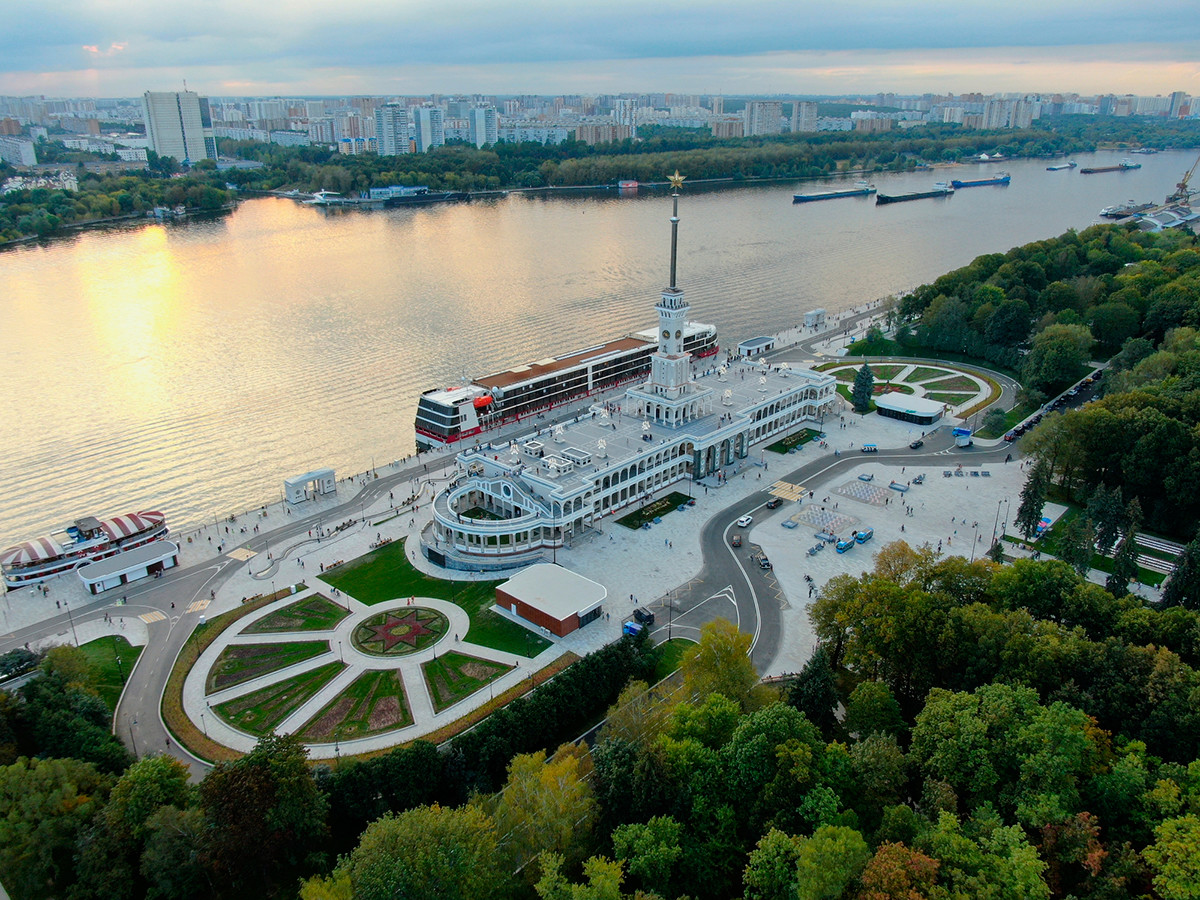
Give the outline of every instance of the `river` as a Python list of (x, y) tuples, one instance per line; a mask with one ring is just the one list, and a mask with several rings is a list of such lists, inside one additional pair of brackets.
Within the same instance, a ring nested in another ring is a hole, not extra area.
[[(0, 331), (7, 346), (0, 358), (0, 452), (6, 477), (0, 507), (0, 549), (81, 517), (160, 508), (177, 529), (279, 498), (283, 478), (323, 466), (353, 474), (413, 452), (413, 415), (419, 392), (653, 326), (653, 305), (668, 276), (670, 201), (662, 191), (631, 197), (516, 194), (470, 203), (370, 212), (326, 212), (283, 199), (251, 199), (223, 219), (102, 231), (0, 253)], [(1099, 208), (1128, 200), (1161, 200), (1195, 158), (1190, 152), (1137, 156), (1141, 170), (1099, 175), (1045, 171), (1046, 161), (1015, 161), (874, 178), (883, 193), (928, 189), (934, 181), (1008, 170), (1011, 186), (967, 188), (948, 198), (877, 207), (870, 197), (792, 205), (792, 192), (847, 186), (846, 182), (777, 182), (733, 189), (685, 188), (680, 203), (679, 278), (696, 320), (717, 325), (722, 346), (793, 325), (813, 306), (834, 312), (913, 287), (976, 257), (1096, 222)], [(1119, 154), (1078, 155), (1080, 166), (1116, 164)]]

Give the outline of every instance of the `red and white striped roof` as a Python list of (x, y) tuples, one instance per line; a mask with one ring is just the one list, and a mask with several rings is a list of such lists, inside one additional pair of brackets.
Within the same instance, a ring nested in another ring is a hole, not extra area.
[(0, 554), (0, 565), (8, 566), (13, 565), (26, 565), (55, 558), (62, 555), (62, 549), (50, 537), (41, 537), (10, 548)]
[(101, 521), (101, 527), (112, 540), (120, 540), (136, 534), (150, 530), (162, 524), (165, 519), (164, 514), (158, 511), (143, 511), (119, 516)]

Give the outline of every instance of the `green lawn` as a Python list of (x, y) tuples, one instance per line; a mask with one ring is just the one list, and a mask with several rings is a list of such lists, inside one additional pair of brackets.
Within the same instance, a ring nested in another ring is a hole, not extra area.
[(395, 657), (419, 651), (433, 644), (444, 636), (449, 626), (448, 618), (438, 611), (425, 607), (407, 606), (402, 608), (371, 616), (356, 627), (351, 637), (352, 644), (362, 652), (378, 656)]
[(874, 374), (877, 381), (887, 381), (895, 378), (905, 367), (905, 365), (893, 364), (876, 364), (871, 366), (871, 369)]
[(932, 391), (967, 392), (971, 394), (979, 392), (979, 386), (974, 379), (960, 375), (952, 377), (928, 382), (923, 385), (927, 392)]
[(452, 650), (435, 659), (421, 665), (435, 711), (440, 712), (477, 691), (512, 668), (502, 663), (478, 658)]
[(632, 530), (636, 530), (642, 527), (646, 522), (650, 522), (656, 517), (660, 517), (677, 510), (679, 506), (688, 502), (689, 496), (680, 492), (674, 491), (668, 495), (616, 520), (616, 522)]
[(414, 568), (405, 556), (405, 541), (394, 541), (321, 575), (323, 581), (364, 603), (370, 605), (407, 597), (430, 597), (451, 602), (463, 609), (470, 617), (469, 640), (483, 646), (532, 658), (551, 645), (549, 641), (518, 624), (493, 612), (488, 608), (495, 603), (495, 589), (501, 581), (456, 582), (430, 577)]
[(914, 394), (915, 390), (912, 386), (902, 383), (893, 383), (876, 381), (872, 389), (872, 393), (876, 396), (894, 392), (906, 394)]
[[(848, 385), (839, 384), (835, 386), (837, 392), (852, 405), (853, 403), (852, 388)], [(867, 412), (873, 412), (877, 409), (874, 401), (870, 401)]]
[(269, 733), (345, 668), (343, 663), (334, 661), (213, 707), (214, 712), (234, 727), (251, 734), (259, 736)]
[(477, 506), (461, 513), (461, 517), (471, 519), (493, 521), (501, 521), (503, 517), (493, 512)]
[(681, 638), (673, 638), (660, 645), (659, 649), (661, 654), (657, 663), (654, 676), (656, 682), (661, 680), (674, 672), (680, 667), (683, 655), (689, 647), (695, 645), (693, 641)]
[(918, 366), (906, 376), (905, 381), (913, 383), (918, 383), (935, 378), (943, 377), (948, 374), (948, 370)]
[(318, 743), (364, 737), (408, 726), (413, 722), (400, 673), (394, 670), (365, 671), (340, 694), (299, 730), (299, 737), (306, 742)]
[(993, 429), (980, 429), (979, 436), (983, 438), (996, 438), (1001, 436), (1034, 413), (1040, 408), (1038, 404), (1019, 404), (1006, 413), (1004, 427), (999, 430)]
[(350, 614), (347, 609), (320, 594), (315, 594), (286, 606), (260, 619), (242, 631), (247, 634), (304, 631), (323, 631), (330, 630), (339, 622)]
[(1021, 374), (1014, 370), (983, 359), (968, 356), (964, 354), (944, 351), (926, 347), (916, 346), (911, 347), (902, 345), (897, 342), (887, 339), (872, 343), (860, 341), (851, 344), (847, 351), (847, 356), (892, 356), (904, 358), (933, 358), (939, 361), (956, 362), (983, 367), (1019, 379)]
[(246, 682), (263, 675), (303, 661), (329, 651), (330, 646), (327, 640), (276, 644), (236, 644), (228, 646), (220, 654), (207, 675), (206, 693), (211, 693)]
[(804, 428), (797, 432), (787, 436), (764, 448), (778, 454), (785, 454), (790, 450), (805, 443), (809, 442), (819, 437), (820, 432), (810, 428)]
[(103, 637), (84, 644), (80, 647), (87, 657), (94, 670), (93, 686), (110, 710), (114, 710), (124, 684), (144, 647), (131, 645), (124, 637), (113, 635)]
[(974, 397), (975, 393), (966, 393), (926, 392), (925, 397), (937, 402), (950, 404), (952, 406), (956, 406)]

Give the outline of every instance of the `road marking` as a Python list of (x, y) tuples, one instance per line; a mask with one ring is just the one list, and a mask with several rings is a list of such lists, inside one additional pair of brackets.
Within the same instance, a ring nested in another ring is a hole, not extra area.
[(784, 481), (777, 481), (767, 491), (774, 496), (791, 501), (797, 501), (803, 498), (808, 490), (802, 485), (794, 484)]
[(155, 611), (149, 613), (143, 614), (137, 617), (147, 624), (157, 621), (164, 620), (168, 617), (160, 611)]
[(199, 612), (207, 608), (211, 601), (208, 599), (193, 601), (186, 610), (187, 613)]

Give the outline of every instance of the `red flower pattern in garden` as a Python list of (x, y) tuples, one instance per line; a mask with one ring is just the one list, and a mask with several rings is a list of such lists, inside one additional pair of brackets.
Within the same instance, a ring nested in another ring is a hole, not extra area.
[(417, 613), (415, 610), (402, 616), (388, 614), (383, 624), (368, 626), (373, 636), (363, 643), (378, 641), (382, 642), (382, 652), (388, 652), (397, 644), (402, 642), (415, 647), (419, 637), (433, 632), (420, 623), (417, 618)]

